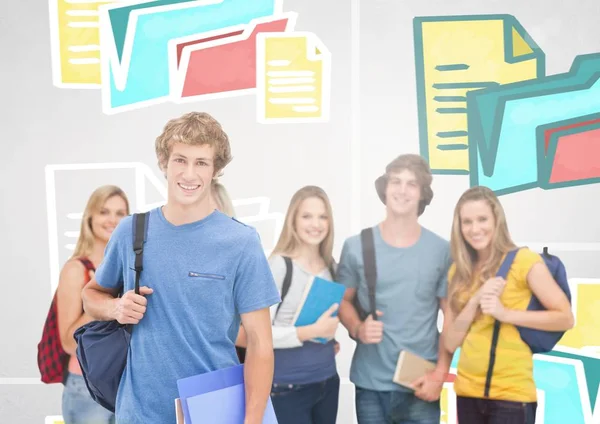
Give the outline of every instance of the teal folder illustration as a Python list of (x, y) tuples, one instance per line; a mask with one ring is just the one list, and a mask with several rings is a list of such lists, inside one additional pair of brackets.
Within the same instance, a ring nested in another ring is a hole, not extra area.
[(173, 0), (156, 0), (124, 4), (115, 3), (99, 7), (101, 57), (102, 91), (103, 110), (107, 114), (134, 109), (163, 102), (168, 98), (170, 88), (168, 54), (168, 43), (172, 39), (193, 35), (237, 25), (248, 24), (252, 19), (269, 16), (282, 11), (282, 0), (213, 0), (195, 1)]
[[(314, 277), (307, 285), (293, 321), (294, 325), (298, 327), (312, 324), (316, 322), (323, 313), (325, 313), (334, 303), (340, 305), (345, 291), (345, 286), (339, 283), (326, 280), (319, 277)], [(312, 340), (321, 343), (325, 343), (329, 340), (322, 338), (317, 338)], [(337, 316), (337, 311), (332, 314), (332, 316)]]
[(576, 58), (569, 72), (529, 81), (520, 82), (481, 90), (467, 92), (467, 105), (469, 142), (470, 184), (487, 186), (498, 194), (505, 194), (539, 186), (539, 169), (536, 133), (539, 126), (593, 114), (600, 112), (600, 54), (581, 55)]

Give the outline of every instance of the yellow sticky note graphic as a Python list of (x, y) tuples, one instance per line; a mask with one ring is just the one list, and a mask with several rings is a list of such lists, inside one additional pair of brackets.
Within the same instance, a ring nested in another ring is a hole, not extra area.
[(64, 420), (62, 416), (47, 416), (46, 415), (44, 424), (64, 424)]
[(515, 18), (510, 15), (474, 15), (467, 16), (418, 17), (414, 19), (414, 33), (419, 120), (420, 147), (421, 155), (427, 159), (433, 172), (447, 174), (469, 174), (469, 152), (466, 93), (471, 90), (492, 89), (498, 85), (533, 79), (544, 76), (545, 70), (545, 55)]
[(100, 62), (100, 50), (98, 10), (98, 6), (114, 2), (110, 0), (49, 0), (53, 77), (54, 86), (65, 88), (100, 88), (101, 77)]
[(257, 96), (257, 120), (261, 123), (297, 123), (324, 122), (329, 119), (331, 75), (331, 53), (315, 34), (303, 32), (292, 33), (258, 33), (257, 38), (256, 88)]
[(573, 313), (575, 317), (575, 326), (564, 334), (558, 345), (571, 348), (582, 349), (591, 353), (600, 353), (600, 331), (598, 331), (600, 320), (600, 279), (584, 279), (576, 280), (574, 279), (569, 281), (572, 294), (572, 303)]

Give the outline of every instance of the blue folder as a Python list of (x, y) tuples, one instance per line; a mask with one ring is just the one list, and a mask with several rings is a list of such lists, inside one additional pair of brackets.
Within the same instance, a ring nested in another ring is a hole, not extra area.
[[(345, 286), (339, 283), (326, 280), (319, 277), (314, 277), (307, 287), (304, 298), (299, 308), (300, 309), (294, 322), (296, 327), (309, 325), (315, 323), (323, 313), (325, 313), (332, 305), (336, 303), (340, 305), (345, 292)], [(325, 343), (329, 340), (322, 338), (317, 338), (312, 340), (321, 343)], [(337, 311), (331, 315), (337, 317)]]
[(540, 186), (538, 179), (539, 169), (536, 131), (539, 126), (592, 114), (600, 112), (600, 53), (577, 56), (571, 68), (567, 73), (480, 90), (467, 92), (470, 176), (470, 186), (483, 185), (489, 187), (498, 194), (504, 194)]
[[(243, 424), (245, 416), (244, 364), (193, 376), (177, 380), (177, 384), (183, 412), (186, 424), (199, 424), (203, 423), (220, 424)], [(269, 397), (262, 424), (278, 424), (272, 404)]]
[(281, 0), (221, 0), (201, 1), (179, 0), (159, 0), (153, 1), (137, 0), (132, 3), (111, 5), (109, 11), (101, 11), (101, 45), (103, 53), (102, 79), (103, 103), (104, 112), (109, 114), (119, 111), (135, 109), (148, 104), (157, 103), (169, 95), (170, 81), (168, 61), (168, 42), (173, 39), (198, 34), (223, 28), (248, 23), (253, 19), (269, 16), (281, 12), (282, 6)]

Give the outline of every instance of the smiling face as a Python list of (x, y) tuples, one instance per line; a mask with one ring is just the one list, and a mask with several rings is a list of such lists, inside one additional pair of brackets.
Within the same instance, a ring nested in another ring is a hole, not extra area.
[(210, 144), (196, 145), (188, 145), (181, 143), (175, 143), (172, 147), (171, 153), (167, 162), (165, 172), (167, 180), (169, 202), (181, 206), (187, 206), (196, 205), (205, 201), (209, 201), (209, 197), (212, 179), (214, 175), (214, 149)]
[(421, 190), (417, 179), (414, 173), (407, 169), (397, 172), (389, 172), (385, 195), (386, 193), (386, 207), (388, 211), (397, 216), (418, 216), (419, 203), (421, 199)]
[(121, 219), (127, 216), (127, 205), (124, 199), (120, 195), (115, 195), (108, 198), (100, 210), (92, 214), (91, 219), (91, 226), (92, 232), (97, 239), (105, 243), (109, 240), (112, 233)]
[(491, 248), (496, 222), (492, 209), (487, 201), (483, 200), (466, 201), (460, 209), (460, 222), (461, 232), (465, 241), (477, 252), (479, 256), (485, 255)]
[(322, 199), (315, 197), (309, 197), (302, 201), (298, 209), (295, 220), (295, 230), (300, 240), (307, 245), (319, 245), (327, 237), (329, 230), (329, 218), (325, 204)]

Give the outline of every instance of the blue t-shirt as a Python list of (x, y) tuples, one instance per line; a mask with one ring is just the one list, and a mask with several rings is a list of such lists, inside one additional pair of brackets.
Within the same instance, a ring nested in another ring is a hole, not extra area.
[[(205, 218), (197, 222), (176, 226), (166, 220), (160, 207), (150, 212), (145, 244), (140, 286), (147, 286), (155, 290), (148, 298), (146, 313), (142, 320), (133, 329), (127, 364), (120, 382), (116, 406), (116, 422), (127, 424), (172, 423), (176, 421), (174, 400), (179, 397), (176, 383), (178, 379), (239, 364), (235, 349), (235, 342), (240, 324), (240, 314), (268, 307), (281, 301), (257, 233), (254, 229), (215, 211)], [(99, 285), (113, 289), (124, 287), (124, 291), (134, 289), (135, 281), (132, 223), (132, 217), (126, 217), (118, 224), (106, 248), (105, 256), (95, 275)]]
[[(376, 308), (385, 314), (379, 319), (383, 324), (383, 340), (377, 344), (357, 344), (351, 366), (350, 379), (355, 385), (365, 389), (380, 391), (409, 391), (392, 381), (400, 351), (407, 350), (435, 363), (438, 358), (439, 334), (437, 323), (440, 304), (440, 299), (445, 298), (447, 293), (447, 274), (451, 261), (448, 242), (422, 226), (420, 238), (414, 245), (404, 248), (394, 247), (384, 242), (378, 225), (373, 228), (377, 274), (376, 297)], [(336, 277), (338, 281), (356, 290), (361, 305), (365, 310), (369, 310), (368, 293), (363, 262), (360, 236), (356, 235), (345, 240)]]

